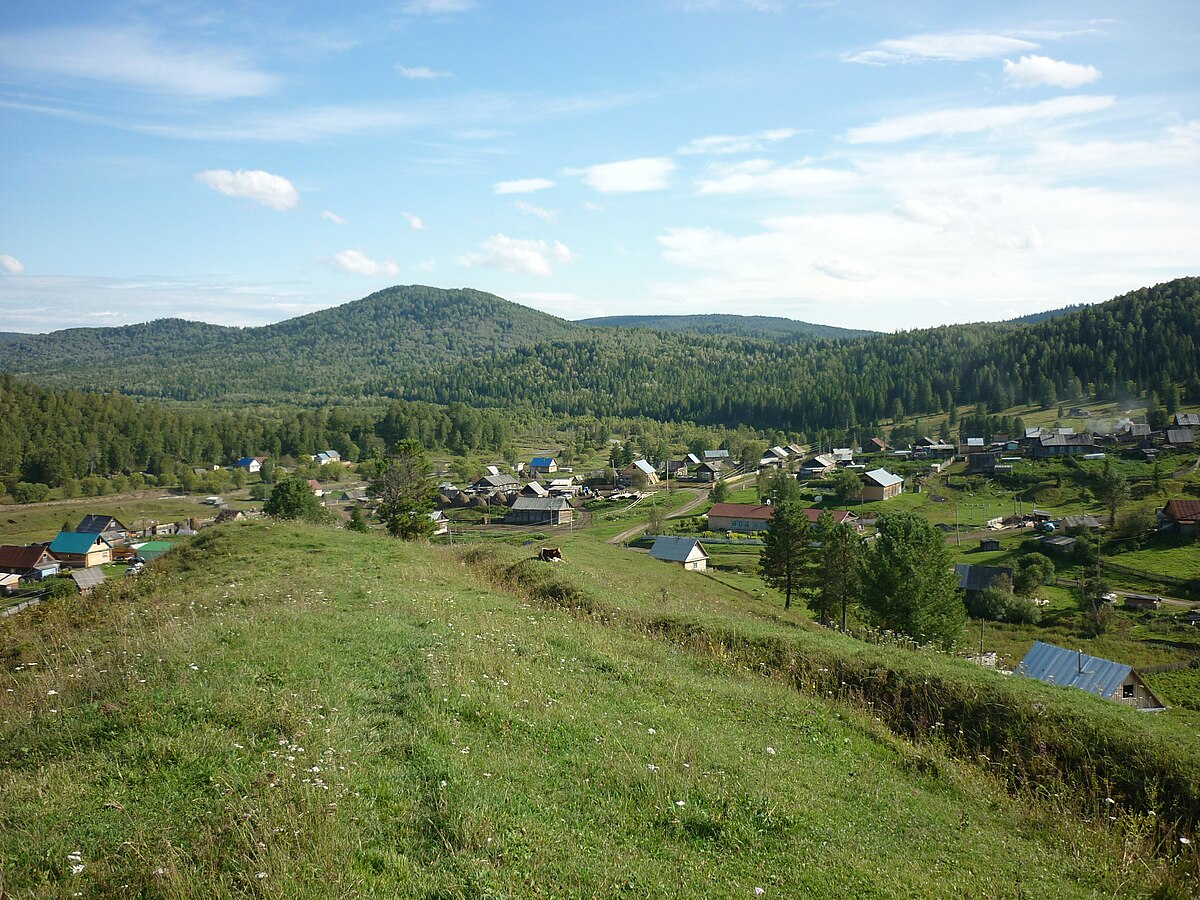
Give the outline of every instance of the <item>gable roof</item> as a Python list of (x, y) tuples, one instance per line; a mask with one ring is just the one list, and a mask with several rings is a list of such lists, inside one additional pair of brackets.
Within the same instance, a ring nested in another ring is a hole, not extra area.
[(697, 539), (688, 537), (676, 536), (659, 536), (649, 552), (652, 557), (660, 560), (678, 562), (686, 562), (692, 555), (694, 550), (698, 549), (703, 558), (709, 558), (707, 553)]
[(631, 465), (648, 475), (656, 474), (656, 470), (649, 462), (644, 459), (640, 459), (634, 461)]
[(534, 457), (530, 462), (531, 467), (548, 467), (555, 464), (555, 459), (552, 457)]
[(1039, 446), (1044, 447), (1069, 446), (1093, 446), (1093, 437), (1090, 433), (1080, 434), (1072, 433), (1061, 429), (1058, 434), (1050, 435), (1042, 435), (1039, 439)]
[(1193, 443), (1195, 439), (1195, 429), (1192, 427), (1181, 427), (1177, 428), (1169, 428), (1167, 431), (1167, 442), (1170, 444), (1185, 443)]
[(95, 534), (99, 534), (114, 531), (128, 531), (127, 527), (113, 516), (98, 514), (87, 514), (80, 522), (74, 531)]
[(557, 497), (518, 497), (511, 506), (511, 510), (546, 511), (560, 511), (572, 508), (567, 498)]
[(1200, 414), (1196, 413), (1176, 413), (1174, 417), (1174, 424), (1177, 426), (1200, 427)]
[(518, 486), (520, 482), (513, 476), (505, 474), (490, 474), (482, 477), (475, 483), (475, 487), (505, 488)]
[(704, 450), (703, 455), (706, 460), (720, 460), (729, 458), (730, 454), (727, 449), (718, 449), (714, 450)]
[(738, 503), (715, 503), (708, 513), (708, 517), (724, 517), (765, 521), (773, 518), (774, 508), (769, 505), (762, 505)]
[(967, 564), (955, 564), (955, 573), (959, 578), (959, 589), (969, 591), (981, 591), (987, 589), (995, 578), (1001, 576), (1007, 576), (1011, 579), (1014, 573), (1013, 569), (1009, 567), (997, 567)]
[(685, 461), (693, 465), (697, 465), (701, 463), (701, 459), (695, 454), (689, 452), (684, 458)]
[(41, 545), (20, 546), (10, 545), (0, 546), (0, 568), (30, 569), (36, 566), (46, 552), (46, 548)]
[(93, 533), (77, 532), (60, 532), (51, 544), (49, 548), (52, 553), (62, 553), (80, 555), (91, 552), (98, 543), (107, 546), (112, 546), (101, 535)]
[(1108, 699), (1112, 699), (1132, 670), (1132, 666), (1036, 641), (1016, 669), (1015, 674), (1027, 676), (1049, 683), (1075, 687)]
[(1102, 523), (1095, 517), (1091, 515), (1067, 515), (1062, 520), (1063, 527), (1070, 529), (1071, 528), (1082, 527), (1092, 529), (1098, 529), (1102, 527)]
[(802, 468), (829, 468), (836, 465), (835, 459), (831, 455), (825, 454), (819, 454), (813, 456), (802, 463)]
[(1162, 511), (1164, 518), (1177, 523), (1190, 524), (1200, 523), (1200, 500), (1182, 499), (1170, 499), (1166, 504)]
[(889, 472), (881, 468), (864, 473), (864, 477), (869, 480), (882, 487), (889, 487), (903, 482), (903, 477)]

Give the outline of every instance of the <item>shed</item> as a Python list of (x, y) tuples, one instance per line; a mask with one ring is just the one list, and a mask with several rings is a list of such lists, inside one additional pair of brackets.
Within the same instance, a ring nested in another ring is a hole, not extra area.
[(81, 594), (85, 595), (89, 593), (95, 588), (104, 583), (106, 579), (103, 568), (98, 567), (86, 569), (78, 569), (71, 572), (71, 576), (78, 588)]
[(679, 564), (685, 569), (695, 571), (706, 571), (709, 556), (697, 539), (679, 536), (659, 536), (649, 552), (652, 557), (661, 561)]
[(1161, 710), (1166, 708), (1131, 666), (1048, 644), (1036, 641), (1016, 669), (1015, 674), (1038, 679), (1047, 683), (1073, 687), (1139, 710)]
[(164, 541), (148, 541), (134, 546), (139, 558), (148, 561), (155, 559), (174, 548), (174, 544)]
[(1068, 553), (1074, 549), (1077, 539), (1066, 535), (1046, 536), (1040, 541), (1041, 545), (1051, 552), (1062, 553)]
[(984, 538), (980, 540), (980, 550), (985, 552), (990, 551), (999, 551), (1001, 548), (1001, 543), (999, 539), (993, 538)]
[(1077, 529), (1094, 531), (1103, 528), (1102, 523), (1095, 517), (1091, 515), (1069, 515), (1062, 518), (1062, 527), (1069, 530)]
[(505, 518), (505, 524), (528, 525), (549, 525), (554, 526), (572, 523), (574, 510), (566, 498), (558, 497), (539, 498), (535, 497), (517, 497)]
[(1129, 609), (1142, 610), (1159, 610), (1161, 603), (1161, 598), (1156, 595), (1152, 595), (1132, 593), (1124, 593), (1124, 606)]

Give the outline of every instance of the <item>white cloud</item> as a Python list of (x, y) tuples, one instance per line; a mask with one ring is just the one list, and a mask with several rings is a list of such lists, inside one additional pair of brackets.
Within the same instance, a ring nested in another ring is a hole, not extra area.
[(327, 261), (334, 267), (346, 273), (370, 276), (393, 276), (399, 274), (401, 268), (392, 261), (376, 261), (369, 258), (359, 250), (348, 249), (337, 253)]
[(473, 0), (407, 0), (402, 7), (403, 11), (411, 15), (441, 15), (468, 11), (476, 7), (477, 3)]
[(0, 268), (6, 273), (12, 275), (18, 275), (22, 274), (26, 271), (26, 267), (19, 259), (7, 254), (0, 254)]
[(515, 239), (502, 234), (495, 234), (480, 245), (482, 252), (461, 255), (457, 261), (459, 265), (468, 267), (485, 266), (544, 277), (548, 277), (553, 274), (553, 263), (569, 263), (575, 259), (575, 254), (558, 240), (551, 243), (541, 240)]
[(1062, 172), (1069, 172), (1076, 176), (1086, 173), (1113, 173), (1128, 178), (1156, 177), (1167, 180), (1186, 179), (1200, 167), (1200, 119), (1168, 127), (1158, 138), (1139, 140), (1047, 141), (1038, 145), (1026, 164), (1030, 168), (1052, 175)]
[(151, 31), (137, 28), (64, 27), (20, 33), (0, 34), (0, 67), (37, 75), (64, 76), (127, 86), (150, 92), (210, 100), (262, 96), (273, 92), (280, 82), (277, 77), (259, 70), (236, 51), (211, 46), (195, 48), (169, 42)]
[(555, 182), (542, 178), (529, 178), (497, 182), (494, 186), (494, 193), (502, 195), (506, 194), (529, 193), (544, 190), (554, 186)]
[(413, 230), (425, 230), (425, 225), (422, 219), (418, 216), (409, 212), (402, 211), (401, 214), (408, 222), (410, 226)]
[(522, 201), (518, 201), (513, 205), (520, 211), (537, 217), (546, 222), (551, 223), (556, 222), (558, 215), (558, 211), (544, 208)]
[(676, 164), (668, 158), (656, 157), (634, 159), (591, 166), (581, 170), (568, 170), (566, 174), (581, 174), (585, 182), (594, 189), (603, 193), (645, 192), (664, 189), (668, 186), (670, 175), (676, 168)]
[(226, 196), (248, 199), (279, 211), (293, 209), (299, 202), (299, 193), (292, 183), (286, 178), (260, 170), (206, 170), (195, 174), (195, 180)]
[(1114, 103), (1114, 97), (1076, 95), (1057, 98), (1034, 104), (950, 109), (889, 118), (868, 126), (852, 129), (846, 134), (850, 143), (891, 143), (932, 135), (951, 135), (984, 131), (1014, 126), (1026, 123), (1081, 115), (1106, 109)]
[(427, 67), (408, 67), (397, 63), (395, 70), (401, 77), (412, 80), (430, 80), (442, 78), (452, 77), (452, 73), (444, 71), (437, 71)]
[(325, 210), (320, 213), (320, 218), (338, 225), (343, 225), (347, 224), (348, 220), (329, 210)]
[(1004, 74), (1007, 81), (1017, 87), (1025, 88), (1045, 85), (1070, 89), (1075, 89), (1099, 79), (1102, 73), (1093, 66), (1069, 63), (1038, 55), (1021, 56), (1017, 63), (1004, 59)]
[(998, 57), (1039, 48), (1038, 44), (1024, 39), (1001, 35), (974, 33), (942, 33), (917, 35), (901, 39), (892, 39), (880, 41), (868, 50), (845, 54), (841, 58), (846, 62), (880, 65), (921, 62), (929, 60), (958, 62)]
[(726, 195), (761, 193), (776, 195), (805, 196), (812, 194), (815, 190), (832, 186), (842, 186), (852, 183), (856, 177), (853, 172), (830, 168), (809, 166), (799, 163), (780, 167), (768, 160), (751, 160), (744, 163), (716, 171), (697, 182), (699, 194)]
[(793, 137), (798, 133), (794, 128), (770, 129), (750, 135), (716, 135), (695, 139), (677, 151), (681, 155), (700, 154), (723, 155), (761, 151), (765, 145)]

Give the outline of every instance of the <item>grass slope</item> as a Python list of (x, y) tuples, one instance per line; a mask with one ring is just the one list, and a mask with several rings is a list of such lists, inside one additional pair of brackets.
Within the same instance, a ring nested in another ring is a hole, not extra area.
[[(647, 634), (525, 599), (529, 578), (499, 589), (494, 567), (507, 561), (312, 527), (255, 524), (213, 529), (136, 582), (0, 623), (5, 692), (0, 695), (0, 887), (12, 896), (384, 896), (388, 897), (661, 896), (879, 896), (1134, 896), (1153, 885), (1165, 864), (1138, 856), (1135, 818), (1104, 830), (1009, 799), (979, 770), (896, 738), (870, 716), (711, 655), (674, 649)], [(647, 605), (678, 572), (581, 540), (571, 546), (584, 584), (606, 585), (594, 565), (626, 560), (607, 595), (613, 605)], [(704, 578), (687, 579), (676, 611), (737, 613), (737, 603)]]

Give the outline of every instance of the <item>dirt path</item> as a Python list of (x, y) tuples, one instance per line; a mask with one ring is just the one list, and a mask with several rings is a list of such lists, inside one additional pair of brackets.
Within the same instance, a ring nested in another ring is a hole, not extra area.
[[(668, 519), (685, 517), (702, 505), (708, 500), (709, 490), (694, 488), (680, 488), (679, 491), (685, 491), (694, 495), (694, 499), (690, 500), (681, 507), (665, 517)], [(626, 530), (609, 539), (608, 544), (622, 544), (643, 532), (648, 528), (648, 524), (642, 523)]]

